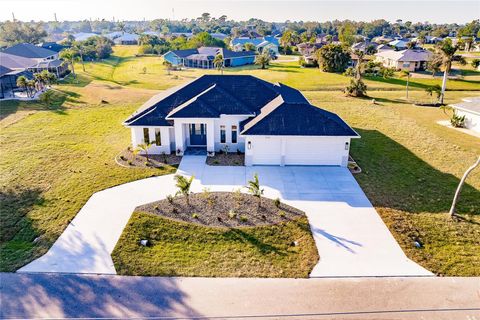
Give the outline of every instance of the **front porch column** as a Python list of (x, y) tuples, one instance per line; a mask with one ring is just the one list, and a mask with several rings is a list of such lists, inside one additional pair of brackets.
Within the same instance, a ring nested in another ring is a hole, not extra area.
[(215, 140), (214, 129), (214, 120), (210, 120), (206, 123), (207, 147), (207, 152), (214, 152), (215, 150), (215, 143), (214, 138)]
[(182, 154), (185, 150), (185, 140), (184, 135), (183, 124), (181, 123), (177, 123), (175, 120), (174, 126), (175, 136), (175, 140), (176, 152)]

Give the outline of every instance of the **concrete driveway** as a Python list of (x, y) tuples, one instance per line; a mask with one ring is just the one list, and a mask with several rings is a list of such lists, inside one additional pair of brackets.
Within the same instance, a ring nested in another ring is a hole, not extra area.
[[(407, 258), (353, 177), (347, 169), (336, 167), (304, 167), (300, 166), (282, 167), (273, 166), (233, 167), (207, 166), (205, 162), (205, 156), (184, 156), (178, 170), (180, 174), (196, 176), (191, 190), (197, 193), (208, 187), (211, 191), (230, 191), (243, 187), (254, 174), (258, 173), (261, 185), (265, 190), (265, 196), (271, 198), (279, 197), (286, 203), (306, 212), (320, 256), (320, 260), (311, 273), (311, 277), (401, 276), (432, 276), (430, 272)], [(25, 272), (107, 273), (116, 274), (110, 255), (134, 208), (141, 204), (165, 198), (169, 194), (175, 193), (173, 174), (133, 182), (99, 192), (93, 195), (47, 254), (19, 270)]]

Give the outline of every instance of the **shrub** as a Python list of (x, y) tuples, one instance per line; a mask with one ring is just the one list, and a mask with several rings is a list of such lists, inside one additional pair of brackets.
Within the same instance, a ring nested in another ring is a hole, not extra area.
[(277, 197), (274, 201), (275, 206), (278, 208), (280, 207), (281, 203), (281, 202), (280, 198)]
[(154, 210), (158, 210), (159, 208), (158, 204), (157, 206), (156, 204), (154, 207)]
[(127, 163), (128, 165), (132, 166), (133, 165), (132, 161), (129, 160)]
[(154, 53), (153, 47), (150, 45), (143, 45), (138, 48), (138, 54), (142, 55), (143, 54), (150, 54)]
[(241, 221), (244, 222), (248, 221), (248, 217), (244, 215), (243, 214), (240, 218)]
[(450, 120), (451, 125), (456, 128), (464, 128), (465, 126), (465, 115), (461, 116), (454, 112)]
[(121, 154), (120, 158), (122, 161), (126, 161), (126, 158), (122, 155)]
[(228, 214), (228, 216), (232, 219), (234, 219), (236, 216), (237, 214), (233, 211), (235, 210), (230, 210)]
[(347, 96), (360, 97), (364, 97), (366, 94), (367, 87), (364, 82), (360, 79), (351, 79), (350, 83), (345, 89), (345, 93)]
[(174, 200), (174, 196), (171, 195), (167, 195), (167, 201), (171, 204), (173, 204)]
[(284, 217), (286, 216), (285, 212), (281, 210), (280, 212), (279, 210), (279, 216), (283, 218)]
[(193, 213), (192, 216), (192, 218), (197, 219), (199, 218), (199, 215), (197, 213)]

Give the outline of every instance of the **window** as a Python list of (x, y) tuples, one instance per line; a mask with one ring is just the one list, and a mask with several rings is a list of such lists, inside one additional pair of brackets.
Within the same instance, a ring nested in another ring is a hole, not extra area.
[(226, 134), (225, 127), (226, 126), (222, 125), (220, 127), (220, 142), (222, 143), (226, 143)]
[(410, 62), (404, 62), (403, 65), (403, 67), (407, 68), (410, 67)]
[(149, 129), (147, 128), (143, 128), (144, 143), (147, 144), (151, 143), (150, 142), (149, 133)]
[(231, 142), (233, 143), (237, 143), (237, 127), (236, 125), (232, 125), (231, 130), (232, 130), (231, 135)]
[(161, 132), (160, 128), (156, 128), (155, 131), (155, 143), (157, 146), (161, 146)]

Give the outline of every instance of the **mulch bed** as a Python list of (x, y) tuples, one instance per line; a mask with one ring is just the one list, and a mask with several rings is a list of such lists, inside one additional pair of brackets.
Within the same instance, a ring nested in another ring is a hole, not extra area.
[(207, 157), (207, 165), (214, 166), (244, 166), (244, 157), (245, 157), (243, 153), (227, 153), (229, 154), (221, 153), (217, 153), (212, 157)]
[(182, 158), (181, 156), (176, 156), (175, 154), (157, 155), (149, 155), (149, 161), (147, 162), (146, 156), (142, 154), (135, 155), (130, 149), (127, 149), (118, 154), (115, 160), (119, 165), (127, 167), (136, 168), (161, 168), (167, 165), (174, 166), (179, 164)]
[(182, 196), (173, 197), (172, 202), (167, 199), (143, 205), (136, 208), (135, 211), (147, 212), (176, 220), (209, 226), (226, 227), (246, 227), (268, 225), (276, 224), (292, 220), (305, 215), (303, 211), (297, 209), (280, 202), (281, 203), (277, 206), (274, 200), (262, 197), (260, 206), (258, 206), (258, 198), (238, 191), (234, 192), (209, 192), (205, 191), (201, 193), (190, 194), (189, 205), (187, 205), (186, 197)]

